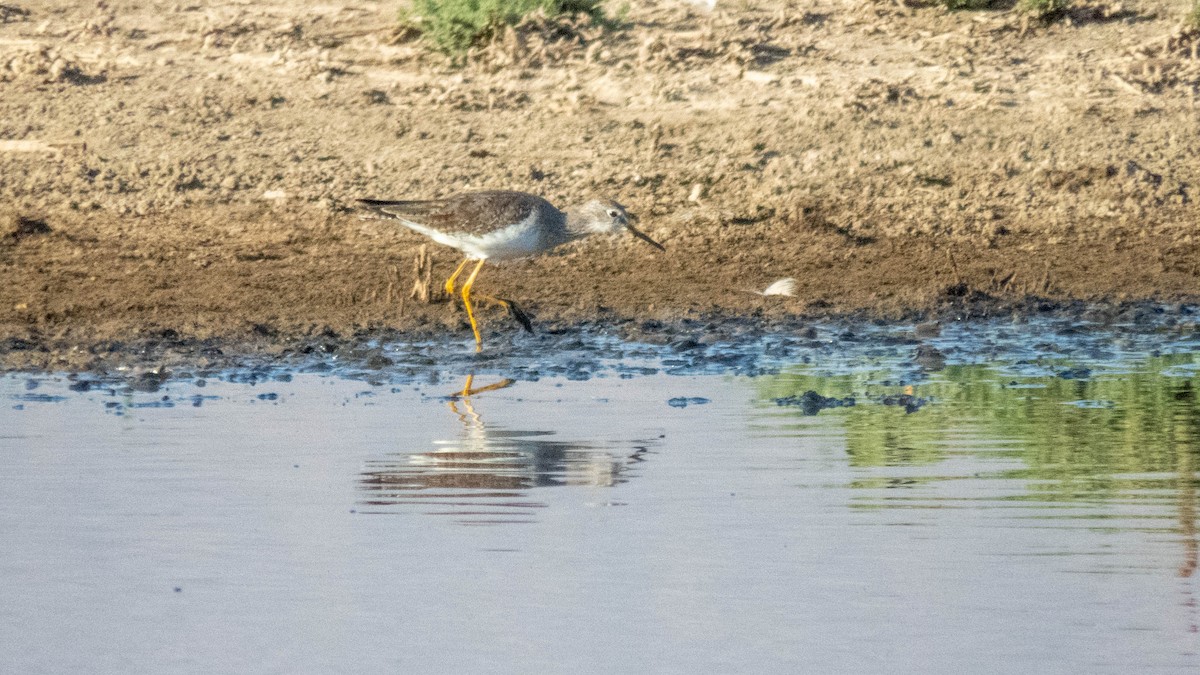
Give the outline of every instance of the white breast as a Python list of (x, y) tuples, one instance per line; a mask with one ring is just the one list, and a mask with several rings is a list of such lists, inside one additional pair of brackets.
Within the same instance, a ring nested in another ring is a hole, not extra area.
[(527, 257), (543, 252), (541, 245), (542, 238), (538, 227), (534, 225), (537, 215), (536, 209), (523, 221), (498, 229), (481, 236), (467, 236), (460, 238), (458, 248), (474, 258), (497, 260), (506, 260)]
[(523, 221), (505, 226), (483, 235), (472, 235), (460, 233), (446, 233), (436, 230), (425, 225), (402, 219), (398, 219), (401, 223), (441, 244), (458, 249), (471, 258), (498, 261), (527, 257), (544, 252), (543, 242), (547, 239), (535, 224), (538, 212), (534, 209)]

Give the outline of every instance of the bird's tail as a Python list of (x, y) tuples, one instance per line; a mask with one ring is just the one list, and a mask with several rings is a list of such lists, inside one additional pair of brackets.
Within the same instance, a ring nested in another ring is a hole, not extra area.
[(441, 202), (436, 200), (414, 201), (363, 199), (357, 199), (357, 203), (362, 212), (362, 217), (373, 218), (408, 220), (418, 220), (443, 206)]

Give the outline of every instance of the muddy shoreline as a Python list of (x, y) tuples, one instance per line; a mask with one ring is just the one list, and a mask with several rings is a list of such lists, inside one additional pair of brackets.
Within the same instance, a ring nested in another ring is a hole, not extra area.
[[(162, 3), (54, 1), (5, 13), (0, 39), (0, 368), (81, 371), (176, 360), (203, 351), (275, 355), (328, 341), (352, 350), (378, 342), (468, 339), (465, 315), (435, 288), (459, 261), (453, 251), (431, 246), (433, 294), (427, 302), (410, 296), (421, 238), (399, 228), (357, 219), (350, 206), (358, 197), (421, 198), (481, 188), (529, 190), (564, 205), (595, 195), (615, 197), (640, 216), (642, 228), (668, 248), (664, 256), (632, 240), (587, 242), (536, 260), (485, 268), (477, 288), (521, 302), (544, 335), (601, 332), (638, 341), (647, 332), (669, 343), (699, 332), (800, 331), (814, 321), (848, 318), (910, 321), (1045, 312), (1123, 316), (1200, 304), (1200, 241), (1195, 186), (1200, 185), (1200, 128), (1196, 123), (1200, 35), (1179, 29), (1178, 7), (1168, 2), (1140, 1), (1117, 13), (1100, 7), (1032, 28), (1011, 11), (967, 12), (831, 1), (792, 6), (750, 2), (709, 14), (673, 0), (635, 2), (620, 32), (584, 30), (558, 43), (535, 30), (492, 44), (459, 69), (417, 43), (397, 40), (392, 5), (253, 6), (216, 2), (175, 12)], [(519, 337), (518, 327), (499, 311), (482, 315), (485, 345), (499, 352)], [(750, 293), (786, 276), (797, 279), (796, 297), (761, 298)]]
[(818, 316), (708, 313), (671, 320), (614, 317), (541, 323), (531, 336), (514, 324), (492, 333), (483, 353), (476, 353), (469, 331), (450, 334), (443, 325), (429, 324), (414, 329), (360, 328), (343, 334), (327, 326), (307, 332), (278, 333), (262, 325), (241, 333), (197, 337), (166, 328), (119, 334), (123, 337), (86, 341), (40, 336), (33, 330), (28, 338), (9, 336), (0, 341), (0, 371), (62, 373), (77, 377), (139, 386), (197, 374), (238, 378), (240, 373), (335, 372), (358, 379), (381, 382), (487, 373), (528, 380), (549, 374), (583, 380), (606, 369), (647, 374), (662, 369), (680, 374), (761, 375), (792, 363), (854, 360), (881, 349), (908, 354), (917, 370), (941, 369), (946, 355), (930, 345), (939, 343), (953, 359), (970, 359), (997, 349), (986, 340), (938, 341), (946, 329), (986, 335), (998, 330), (1024, 336), (1016, 344), (1051, 360), (1074, 352), (1059, 345), (1090, 342), (1107, 345), (1145, 341), (1147, 349), (1200, 339), (1200, 307), (1194, 304), (1137, 302), (1110, 304), (1054, 301), (1035, 298), (1006, 303), (979, 297), (946, 303), (936, 310), (883, 318), (872, 310)]
[[(1065, 242), (1053, 247), (1017, 241), (986, 247), (958, 245), (921, 238), (850, 241), (843, 235), (814, 229), (802, 240), (786, 241), (772, 225), (748, 225), (727, 245), (702, 237), (672, 236), (663, 255), (633, 240), (595, 241), (536, 260), (486, 267), (477, 287), (518, 300), (534, 318), (536, 333), (601, 332), (632, 340), (674, 341), (702, 329), (720, 336), (745, 331), (795, 333), (814, 321), (928, 321), (1009, 315), (1017, 318), (1045, 313), (1092, 318), (1103, 323), (1133, 322), (1135, 316), (1177, 313), (1198, 301), (1188, 257), (1172, 260), (1152, 238), (1115, 246), (1107, 242)], [(470, 340), (470, 330), (460, 302), (446, 297), (437, 286), (458, 261), (452, 250), (431, 248), (433, 289), (427, 302), (412, 298), (413, 260), (407, 256), (422, 244), (418, 237), (341, 214), (314, 225), (287, 213), (246, 227), (244, 214), (229, 217), (244, 233), (195, 247), (191, 240), (206, 229), (185, 223), (173, 230), (185, 237), (138, 236), (139, 222), (93, 220), (78, 230), (55, 223), (50, 231), (25, 235), (0, 246), (7, 293), (20, 300), (0, 310), (0, 362), (7, 368), (94, 370), (114, 361), (150, 365), (157, 354), (215, 350), (225, 353), (272, 354), (330, 341), (356, 350), (366, 343)], [(479, 312), (487, 352), (502, 352), (523, 335), (520, 326), (499, 310)], [(759, 297), (750, 292), (786, 275), (797, 279), (796, 296)], [(725, 255), (732, 261), (715, 266), (712, 257)]]

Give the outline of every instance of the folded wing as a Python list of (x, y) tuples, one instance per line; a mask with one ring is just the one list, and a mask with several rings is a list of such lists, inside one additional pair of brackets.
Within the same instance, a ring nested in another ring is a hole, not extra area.
[(411, 228), (423, 233), (434, 230), (442, 233), (481, 236), (524, 221), (536, 210), (554, 207), (540, 197), (526, 193), (501, 191), (463, 193), (439, 200), (422, 200), (416, 201), (361, 199), (357, 202), (370, 216), (400, 221)]

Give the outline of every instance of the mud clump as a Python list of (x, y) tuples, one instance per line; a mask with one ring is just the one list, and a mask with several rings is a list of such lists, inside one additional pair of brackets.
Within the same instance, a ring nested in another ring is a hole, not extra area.
[(34, 237), (48, 234), (53, 231), (45, 221), (35, 218), (14, 214), (0, 217), (0, 240), (6, 240), (15, 243), (29, 237)]
[(31, 13), (30, 11), (21, 7), (5, 3), (0, 5), (0, 23), (7, 23), (28, 20)]
[(690, 405), (704, 405), (710, 403), (709, 399), (702, 397), (674, 397), (667, 401), (668, 405), (675, 408), (685, 408)]
[(931, 399), (919, 397), (909, 394), (893, 394), (880, 397), (878, 401), (881, 405), (902, 408), (906, 414), (913, 414), (929, 403)]
[(7, 60), (0, 69), (0, 82), (11, 82), (25, 80), (46, 84), (59, 83), (67, 83), (79, 85), (97, 84), (106, 81), (107, 72), (86, 69), (81, 63), (62, 54), (59, 50), (49, 47), (43, 47), (21, 53)]
[(824, 410), (843, 407), (852, 407), (856, 405), (856, 399), (852, 397), (839, 398), (823, 396), (814, 391), (810, 390), (798, 396), (794, 395), (773, 399), (777, 406), (798, 407), (804, 415), (813, 416)]

